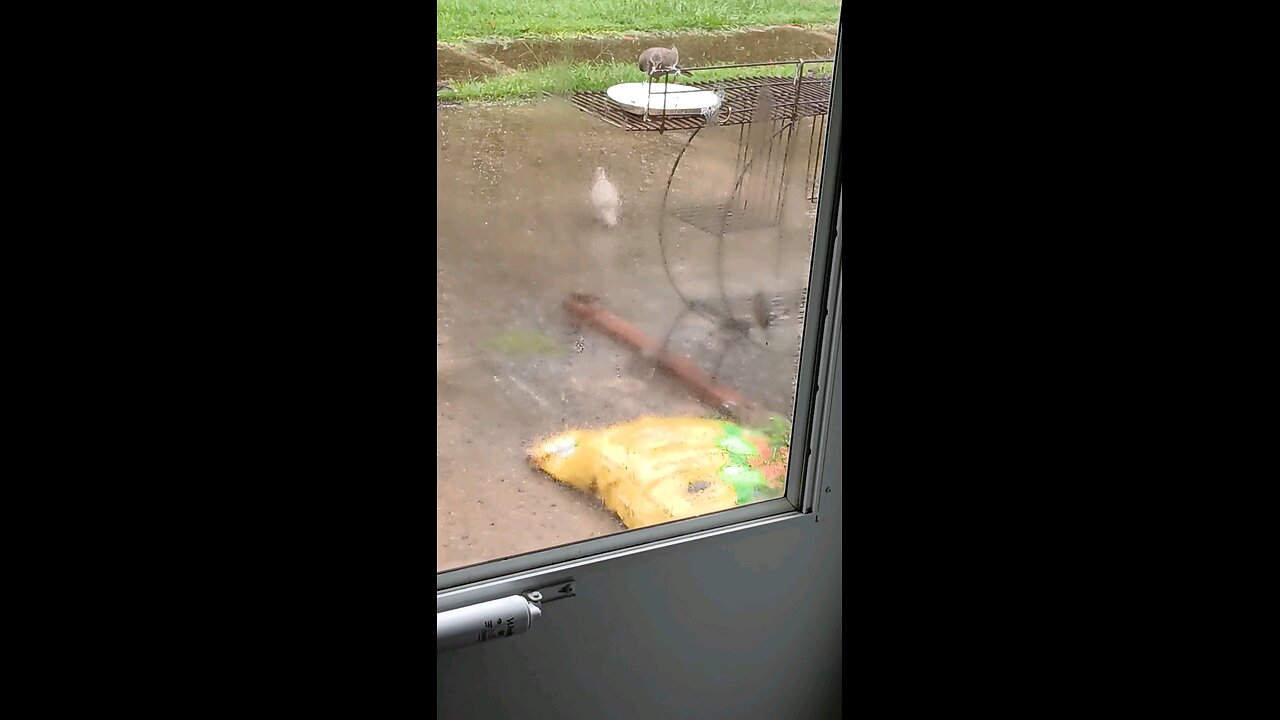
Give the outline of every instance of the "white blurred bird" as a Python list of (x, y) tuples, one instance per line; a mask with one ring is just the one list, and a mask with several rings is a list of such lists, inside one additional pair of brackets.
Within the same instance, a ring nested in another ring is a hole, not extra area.
[(601, 221), (608, 227), (613, 227), (617, 224), (621, 201), (617, 189), (607, 176), (603, 167), (597, 167), (590, 193), (592, 202)]

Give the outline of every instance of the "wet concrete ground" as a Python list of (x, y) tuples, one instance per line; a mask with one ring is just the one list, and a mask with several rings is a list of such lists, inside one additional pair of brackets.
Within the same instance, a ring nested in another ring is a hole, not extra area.
[[(808, 200), (811, 118), (788, 130), (771, 123), (705, 129), (690, 142), (690, 132), (624, 132), (557, 99), (523, 105), (444, 108), (437, 112), (437, 571), (565, 544), (625, 529), (598, 499), (561, 485), (528, 464), (525, 451), (534, 442), (567, 428), (602, 427), (647, 415), (718, 416), (675, 379), (592, 328), (574, 326), (562, 305), (571, 292), (593, 293), (610, 310), (683, 353), (726, 383), (773, 409), (790, 416), (799, 330), (797, 293), (807, 282), (815, 206)], [(596, 166), (604, 167), (622, 197), (621, 222), (611, 229), (598, 221), (588, 190)], [(767, 327), (750, 326), (753, 293), (777, 294), (793, 305), (790, 319)], [(737, 183), (745, 157), (751, 157), (753, 170)], [(688, 313), (682, 295), (704, 311)], [(719, 209), (726, 205), (737, 209), (729, 221)], [(739, 318), (735, 331), (726, 329), (728, 316)]]

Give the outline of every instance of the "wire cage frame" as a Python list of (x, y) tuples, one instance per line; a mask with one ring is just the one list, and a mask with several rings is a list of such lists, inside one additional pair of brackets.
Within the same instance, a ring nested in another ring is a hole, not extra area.
[[(686, 87), (670, 90), (669, 94), (714, 91), (723, 93), (721, 105), (711, 113), (702, 115), (668, 114), (664, 107), (653, 108), (650, 112), (640, 115), (624, 110), (603, 91), (585, 91), (573, 93), (569, 99), (575, 107), (625, 131), (696, 131), (712, 123), (718, 126), (745, 125), (766, 119), (757, 116), (762, 89), (768, 88), (772, 106), (769, 121), (790, 120), (792, 125), (803, 118), (814, 118), (810, 131), (810, 163), (807, 171), (806, 196), (810, 203), (816, 203), (818, 190), (817, 175), (831, 93), (831, 77), (806, 77), (806, 69), (818, 66), (834, 67), (834, 57), (703, 66), (683, 68), (688, 72), (765, 67), (794, 67), (791, 77), (758, 77), (719, 81), (682, 83)], [(664, 102), (668, 93), (671, 73), (662, 78)], [(645, 104), (652, 107), (653, 83)]]
[[(806, 77), (806, 68), (821, 65), (834, 66), (834, 58), (728, 64), (684, 68), (693, 77), (698, 71), (739, 69), (757, 67), (795, 67), (791, 77), (759, 77), (707, 82), (693, 81), (682, 83), (685, 87), (669, 90), (670, 73), (662, 78), (664, 104), (668, 94), (724, 90), (722, 105), (713, 116), (699, 115), (669, 114), (663, 106), (655, 107), (646, 99), (651, 109), (646, 115), (637, 115), (622, 109), (603, 91), (585, 91), (572, 94), (570, 101), (574, 106), (626, 131), (655, 131), (661, 133), (671, 130), (695, 130), (713, 122), (719, 125), (744, 124), (761, 118), (755, 118), (760, 89), (770, 87), (773, 102), (772, 119), (798, 119), (804, 117), (825, 116), (829, 110), (831, 77)], [(654, 83), (650, 83), (649, 98), (653, 97)]]
[[(698, 115), (667, 113), (662, 101), (647, 101), (648, 112), (642, 115), (624, 109), (603, 91), (574, 92), (568, 99), (575, 107), (627, 132), (687, 131), (667, 178), (659, 215), (701, 230), (715, 249), (716, 289), (709, 295), (689, 289), (672, 271), (672, 238), (665, 219), (656, 224), (656, 239), (667, 279), (684, 307), (661, 336), (660, 347), (665, 352), (692, 322), (708, 322), (717, 328), (719, 350), (706, 368), (716, 380), (727, 357), (752, 346), (762, 350), (780, 340), (785, 351), (793, 327), (802, 327), (807, 301), (803, 288), (760, 289), (748, 297), (738, 297), (724, 285), (725, 258), (736, 232), (768, 232), (778, 235), (776, 249), (781, 253), (783, 194), (789, 150), (805, 152), (803, 197), (811, 204), (816, 203), (832, 86), (831, 77), (807, 77), (806, 70), (834, 67), (834, 57), (719, 65), (684, 68), (694, 76), (671, 87), (671, 74), (650, 83), (649, 98), (692, 92), (715, 91), (721, 100), (717, 107)], [(709, 208), (672, 203), (675, 175), (701, 131), (711, 126), (738, 125), (740, 152), (728, 196)], [(791, 66), (790, 77), (768, 76), (712, 81), (696, 80), (697, 71)], [(764, 199), (768, 202), (748, 208), (739, 200), (750, 190), (761, 191), (760, 178), (777, 192)], [(745, 143), (750, 133), (763, 126), (766, 151), (761, 157), (749, 158)]]

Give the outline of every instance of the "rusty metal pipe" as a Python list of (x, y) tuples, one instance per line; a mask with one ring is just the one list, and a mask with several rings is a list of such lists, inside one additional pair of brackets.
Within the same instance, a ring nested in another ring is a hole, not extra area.
[(766, 410), (731, 388), (719, 383), (689, 358), (666, 350), (662, 345), (635, 326), (602, 307), (596, 297), (575, 292), (563, 304), (572, 317), (603, 332), (651, 357), (670, 374), (690, 387), (702, 400), (739, 421), (757, 422), (767, 415)]

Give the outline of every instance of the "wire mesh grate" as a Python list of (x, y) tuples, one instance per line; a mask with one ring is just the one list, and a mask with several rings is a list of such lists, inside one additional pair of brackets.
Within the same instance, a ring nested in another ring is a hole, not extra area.
[[(724, 89), (725, 96), (717, 124), (724, 125), (742, 124), (762, 119), (754, 117), (760, 88), (767, 85), (771, 90), (772, 120), (795, 119), (828, 114), (832, 79), (802, 77), (797, 91), (795, 78), (752, 78), (709, 83), (681, 83), (702, 90)], [(610, 124), (628, 131), (696, 130), (707, 124), (703, 116), (685, 116), (663, 115), (660, 109), (652, 110), (647, 121), (642, 116), (623, 110), (603, 91), (588, 91), (571, 94), (570, 100), (575, 107), (598, 117)]]

